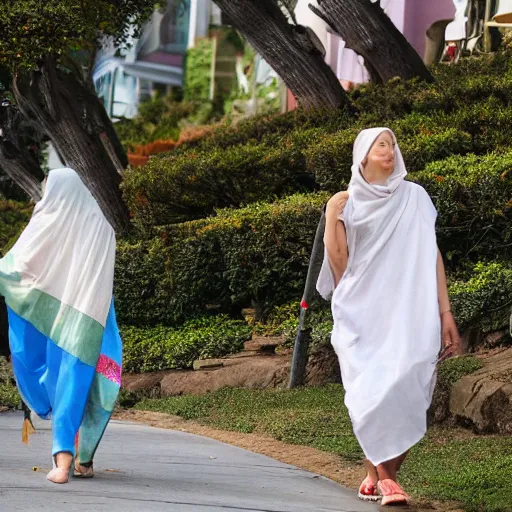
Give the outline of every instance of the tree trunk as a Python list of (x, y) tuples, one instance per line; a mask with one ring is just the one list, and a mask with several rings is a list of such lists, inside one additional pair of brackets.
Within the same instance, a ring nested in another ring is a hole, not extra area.
[[(29, 198), (35, 202), (40, 200), (42, 196), (41, 182), (45, 178), (39, 166), (31, 159), (27, 160), (21, 154), (9, 147), (6, 148), (4, 143), (0, 141), (0, 167), (7, 176), (28, 195)], [(36, 173), (40, 173), (40, 179), (36, 178)]]
[(44, 175), (38, 163), (26, 146), (27, 144), (27, 138), (23, 136), (28, 128), (22, 115), (13, 107), (0, 108), (0, 167), (7, 176), (17, 185), (35, 202), (40, 201), (42, 194), (41, 185)]
[(348, 104), (348, 99), (337, 78), (325, 61), (321, 52), (315, 45), (305, 28), (299, 25), (290, 24), (275, 0), (213, 0), (229, 18), (234, 27), (243, 34), (254, 48), (276, 72), (298, 99), (301, 106), (308, 108), (337, 108)]
[(330, 25), (332, 29), (342, 37), (348, 47), (363, 57), (373, 82), (384, 83), (395, 77), (399, 77), (406, 80), (416, 78), (433, 81), (433, 77), (415, 50), (380, 7), (380, 0), (374, 3), (370, 0), (319, 0), (319, 9), (310, 5), (310, 9)]
[(97, 201), (108, 220), (116, 230), (122, 232), (129, 229), (129, 214), (120, 191), (121, 176), (119, 172), (126, 162), (120, 144), (110, 143), (113, 138), (117, 140), (110, 120), (106, 114), (99, 99), (85, 84), (72, 73), (57, 68), (54, 58), (46, 57), (40, 69), (27, 75), (17, 75), (13, 82), (13, 91), (17, 104), (26, 117), (34, 120), (50, 138), (66, 165), (76, 170)]

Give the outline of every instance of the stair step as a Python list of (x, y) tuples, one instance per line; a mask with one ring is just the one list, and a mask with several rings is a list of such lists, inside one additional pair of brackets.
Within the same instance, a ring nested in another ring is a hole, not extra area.
[(251, 350), (249, 351), (245, 350), (242, 352), (240, 352), (236, 354), (231, 355), (226, 358), (230, 359), (234, 359), (250, 357), (261, 355), (261, 352), (257, 350)]
[(270, 352), (274, 352), (276, 348), (280, 345), (284, 343), (285, 339), (284, 337), (253, 336), (251, 340), (244, 343), (244, 349), (247, 351)]
[(225, 366), (221, 359), (206, 359), (204, 360), (195, 360), (193, 363), (193, 369), (196, 370), (202, 370), (218, 368)]

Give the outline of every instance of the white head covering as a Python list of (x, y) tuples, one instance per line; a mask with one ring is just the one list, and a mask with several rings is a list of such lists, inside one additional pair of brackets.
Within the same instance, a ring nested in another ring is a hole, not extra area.
[(3, 262), (3, 267), (20, 274), (22, 286), (35, 289), (51, 296), (92, 318), (104, 326), (112, 298), (113, 277), (115, 257), (115, 233), (95, 200), (76, 172), (69, 168), (50, 170), (43, 197), (36, 205), (30, 222)]
[[(402, 208), (398, 207), (398, 203), (405, 204), (402, 192), (406, 193), (400, 185), (404, 182), (407, 172), (404, 161), (393, 132), (386, 127), (381, 127), (362, 130), (354, 141), (352, 175), (348, 188), (349, 198), (344, 210), (339, 218), (345, 222), (349, 252), (354, 253), (356, 238), (356, 230), (362, 232), (380, 232), (379, 244), (384, 244), (387, 238), (392, 231), (394, 223), (398, 221)], [(395, 166), (393, 172), (384, 185), (369, 184), (364, 178), (362, 172), (362, 163), (368, 154), (376, 139), (386, 130), (392, 135), (395, 146)], [(335, 281), (325, 250), (323, 264), (317, 282), (317, 290), (324, 299), (328, 300), (335, 288)], [(370, 242), (369, 238), (365, 237), (365, 243)]]
[[(352, 177), (349, 186), (349, 190), (356, 188), (361, 189), (361, 193), (368, 194), (368, 198), (387, 195), (395, 191), (407, 175), (405, 164), (394, 134), (390, 129), (381, 127), (362, 130), (358, 135), (354, 143), (353, 153)], [(385, 131), (390, 133), (393, 139), (395, 146), (395, 167), (385, 186), (377, 186), (369, 184), (362, 175), (362, 163), (367, 156), (377, 138)]]

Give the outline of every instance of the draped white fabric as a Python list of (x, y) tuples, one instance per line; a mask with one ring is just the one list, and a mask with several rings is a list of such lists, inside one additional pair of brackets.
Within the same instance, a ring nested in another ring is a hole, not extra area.
[(399, 147), (395, 145), (395, 170), (385, 185), (368, 184), (361, 174), (361, 164), (376, 139), (386, 128), (375, 128), (361, 132), (355, 142), (351, 182), (349, 188), (350, 196), (343, 213), (349, 251), (348, 266), (338, 286), (334, 289), (334, 281), (326, 254), (317, 285), (318, 290), (325, 299), (332, 295), (333, 322), (332, 343), (339, 359), (346, 396), (345, 401), (352, 421), (355, 434), (367, 458), (376, 465), (399, 456), (419, 441), (426, 433), (426, 412), (430, 404), (435, 381), (437, 357), (441, 346), (440, 323), (436, 272), (437, 248), (435, 231), (436, 211), (426, 191), (416, 184), (404, 180), (407, 173)]
[(112, 288), (115, 258), (115, 233), (93, 197), (74, 170), (67, 168), (50, 170), (43, 198), (36, 204), (31, 220), (9, 253), (9, 260), (15, 266), (12, 270), (21, 274), (21, 286), (32, 287), (53, 297), (90, 317), (105, 326), (112, 298)]

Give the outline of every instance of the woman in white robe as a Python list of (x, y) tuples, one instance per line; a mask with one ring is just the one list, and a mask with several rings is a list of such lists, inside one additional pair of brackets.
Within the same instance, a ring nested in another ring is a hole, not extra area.
[(332, 343), (340, 362), (346, 403), (353, 425), (354, 432), (365, 454), (368, 473), (360, 488), (359, 497), (366, 500), (382, 499), (382, 505), (406, 503), (409, 498), (397, 482), (397, 473), (409, 450), (425, 435), (427, 426), (426, 417), (435, 384), (437, 361), (459, 352), (460, 340), (450, 307), (443, 262), (436, 243), (435, 225), (437, 213), (431, 199), (422, 187), (404, 180), (407, 174), (404, 162), (393, 133), (384, 127), (361, 131), (354, 144), (352, 176), (348, 191), (336, 193), (329, 201), (326, 208), (325, 259), (316, 288), (324, 298), (332, 297), (333, 328)]

